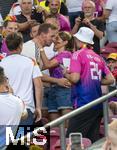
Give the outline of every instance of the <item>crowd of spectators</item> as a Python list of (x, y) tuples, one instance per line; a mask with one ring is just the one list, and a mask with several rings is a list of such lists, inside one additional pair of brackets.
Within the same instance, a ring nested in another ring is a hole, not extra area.
[[(5, 149), (5, 126), (9, 126), (16, 125), (13, 132), (16, 133), (17, 125), (32, 125), (36, 123), (38, 125), (42, 118), (46, 118), (47, 122), (57, 119), (59, 117), (87, 104), (92, 101), (102, 96), (104, 87), (106, 87), (107, 91), (111, 91), (117, 88), (117, 39), (117, 1), (113, 0), (64, 0), (19, 0), (12, 5), (8, 15), (3, 19), (0, 13), (0, 102), (0, 149)], [(67, 138), (71, 132), (81, 132), (83, 136), (90, 139), (92, 143), (100, 139), (99, 130), (101, 121), (103, 116), (102, 109), (102, 105), (97, 106), (88, 110), (65, 122), (65, 128), (67, 128)], [(110, 107), (113, 103), (113, 101), (117, 101), (117, 97), (116, 96), (109, 101)], [(110, 150), (114, 150), (113, 145)], [(113, 126), (110, 125), (110, 131)], [(109, 138), (111, 139), (110, 132), (109, 133)]]

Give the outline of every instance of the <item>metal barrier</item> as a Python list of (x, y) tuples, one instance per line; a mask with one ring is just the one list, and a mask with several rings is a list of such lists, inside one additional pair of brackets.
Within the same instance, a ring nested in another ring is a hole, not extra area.
[(108, 98), (109, 98), (117, 94), (117, 90), (114, 90), (114, 91), (107, 94), (87, 104), (86, 105), (79, 108), (57, 119), (49, 123), (44, 126), (46, 128), (50, 127), (54, 127), (60, 125), (60, 136), (61, 146), (61, 150), (66, 150), (65, 134), (63, 133), (65, 133), (64, 128), (64, 121), (67, 119), (69, 119), (89, 109), (93, 107), (94, 106), (99, 105), (97, 104), (103, 103), (103, 110), (104, 120), (104, 124), (105, 136), (107, 136), (108, 132), (107, 133), (108, 129), (108, 104), (107, 102)]
[[(66, 145), (64, 125), (65, 120), (69, 119), (89, 109), (93, 107), (94, 106), (99, 105), (97, 104), (103, 103), (103, 108), (104, 122), (104, 126), (105, 136), (107, 136), (108, 132), (108, 101), (107, 103), (108, 98), (109, 98), (117, 94), (117, 90), (115, 90), (111, 92), (91, 102), (87, 104), (86, 105), (79, 108), (61, 117), (60, 117), (57, 119), (48, 123), (43, 127), (48, 128), (48, 127), (52, 128), (50, 127), (60, 126), (60, 136), (61, 146), (61, 150), (66, 150)], [(41, 128), (38, 128), (34, 130), (36, 130), (36, 131), (40, 129)], [(13, 141), (16, 142), (17, 142), (17, 140)], [(25, 137), (26, 139), (26, 136)]]

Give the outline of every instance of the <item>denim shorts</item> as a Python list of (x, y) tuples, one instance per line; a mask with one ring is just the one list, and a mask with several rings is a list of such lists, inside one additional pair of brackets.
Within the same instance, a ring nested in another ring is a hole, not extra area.
[(72, 109), (71, 94), (71, 88), (66, 88), (55, 85), (54, 87), (51, 87), (51, 89), (49, 93), (49, 97), (47, 102), (48, 108), (48, 112), (58, 112), (59, 110), (66, 109)]
[(42, 109), (48, 109), (48, 100), (50, 96), (51, 87), (44, 87), (44, 94), (42, 104)]

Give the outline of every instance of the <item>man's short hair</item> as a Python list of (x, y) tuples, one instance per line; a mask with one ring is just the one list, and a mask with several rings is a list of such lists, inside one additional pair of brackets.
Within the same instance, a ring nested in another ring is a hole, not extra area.
[(9, 34), (6, 38), (6, 43), (9, 50), (10, 51), (16, 50), (20, 45), (21, 44), (23, 43), (23, 39), (20, 33), (13, 33)]
[(47, 23), (44, 23), (40, 25), (38, 32), (39, 36), (41, 33), (46, 33), (44, 34), (48, 33), (49, 29), (53, 30), (57, 30), (57, 27), (51, 24)]
[[(18, 0), (18, 3), (21, 4), (22, 4), (22, 1), (24, 0)], [(32, 3), (33, 5), (33, 0), (30, 0)]]
[(41, 24), (39, 22), (35, 22), (31, 27), (31, 31), (32, 29), (32, 28), (36, 26), (40, 26)]

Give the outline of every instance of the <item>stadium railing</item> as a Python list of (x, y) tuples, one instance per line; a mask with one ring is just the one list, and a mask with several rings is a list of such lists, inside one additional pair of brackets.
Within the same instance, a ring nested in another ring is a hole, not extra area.
[[(103, 112), (104, 124), (104, 128), (105, 138), (108, 134), (108, 99), (116, 95), (117, 95), (117, 90), (115, 90), (111, 92), (91, 102), (87, 104), (86, 105), (74, 110), (71, 112), (69, 112), (69, 113), (62, 116), (53, 121), (50, 122), (43, 126), (45, 128), (49, 128), (50, 126), (50, 128), (59, 126), (60, 128), (60, 138), (61, 146), (61, 150), (66, 150), (66, 142), (65, 131), (64, 124), (65, 120), (69, 119), (81, 113), (82, 113), (87, 110), (101, 103), (103, 103)], [(34, 132), (36, 132), (41, 129), (39, 128), (38, 128), (34, 130), (36, 131)], [(17, 140), (13, 141), (16, 142), (17, 142)], [(26, 139), (26, 136), (25, 137)]]

